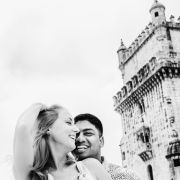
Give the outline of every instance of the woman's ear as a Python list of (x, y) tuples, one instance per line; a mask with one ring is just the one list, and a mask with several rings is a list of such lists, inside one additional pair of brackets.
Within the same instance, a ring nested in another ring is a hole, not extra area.
[(48, 129), (46, 133), (49, 137), (50, 133), (51, 135), (50, 130), (51, 129)]

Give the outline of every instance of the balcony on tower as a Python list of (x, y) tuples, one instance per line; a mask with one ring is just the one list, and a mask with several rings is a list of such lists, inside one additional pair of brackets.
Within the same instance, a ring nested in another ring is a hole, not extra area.
[(175, 140), (169, 143), (169, 146), (168, 146), (166, 158), (169, 160), (173, 161), (174, 168), (175, 167), (180, 166), (180, 140), (178, 139), (176, 140)]
[(153, 157), (152, 150), (152, 146), (150, 140), (150, 131), (149, 127), (145, 126), (143, 126), (136, 132), (138, 144), (138, 154), (140, 157), (144, 162), (149, 160)]

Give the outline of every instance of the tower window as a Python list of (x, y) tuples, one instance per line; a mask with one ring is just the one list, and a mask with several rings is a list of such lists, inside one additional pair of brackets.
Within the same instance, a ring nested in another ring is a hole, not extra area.
[(180, 159), (176, 159), (172, 160), (174, 161), (174, 167), (176, 167), (180, 166)]
[(171, 98), (167, 98), (167, 100), (166, 98), (167, 104), (171, 104), (172, 102)]
[(125, 152), (122, 152), (122, 160), (123, 160), (127, 159), (125, 157)]
[(160, 15), (158, 14), (160, 13), (156, 12), (154, 13), (155, 17), (158, 17)]
[(142, 99), (141, 102), (137, 102), (137, 105), (139, 109), (141, 115), (142, 114), (146, 111), (145, 110), (144, 101)]

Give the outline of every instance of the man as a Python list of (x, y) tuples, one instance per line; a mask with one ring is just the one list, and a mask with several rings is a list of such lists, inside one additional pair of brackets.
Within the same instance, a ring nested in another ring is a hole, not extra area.
[(82, 160), (90, 157), (99, 160), (111, 176), (112, 179), (115, 180), (119, 179), (120, 180), (139, 180), (139, 178), (133, 173), (117, 165), (111, 163), (107, 163), (104, 158), (101, 154), (101, 149), (104, 145), (103, 128), (101, 121), (95, 116), (91, 114), (81, 114), (75, 117), (74, 119), (75, 123), (79, 129), (80, 131), (78, 134), (76, 141), (76, 148), (73, 153), (75, 154), (78, 160)]

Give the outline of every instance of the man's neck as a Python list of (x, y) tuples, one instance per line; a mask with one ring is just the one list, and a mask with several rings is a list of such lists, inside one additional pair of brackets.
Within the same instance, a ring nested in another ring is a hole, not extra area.
[(101, 161), (101, 157), (100, 153), (97, 157), (93, 157), (96, 159), (101, 163), (102, 159)]

